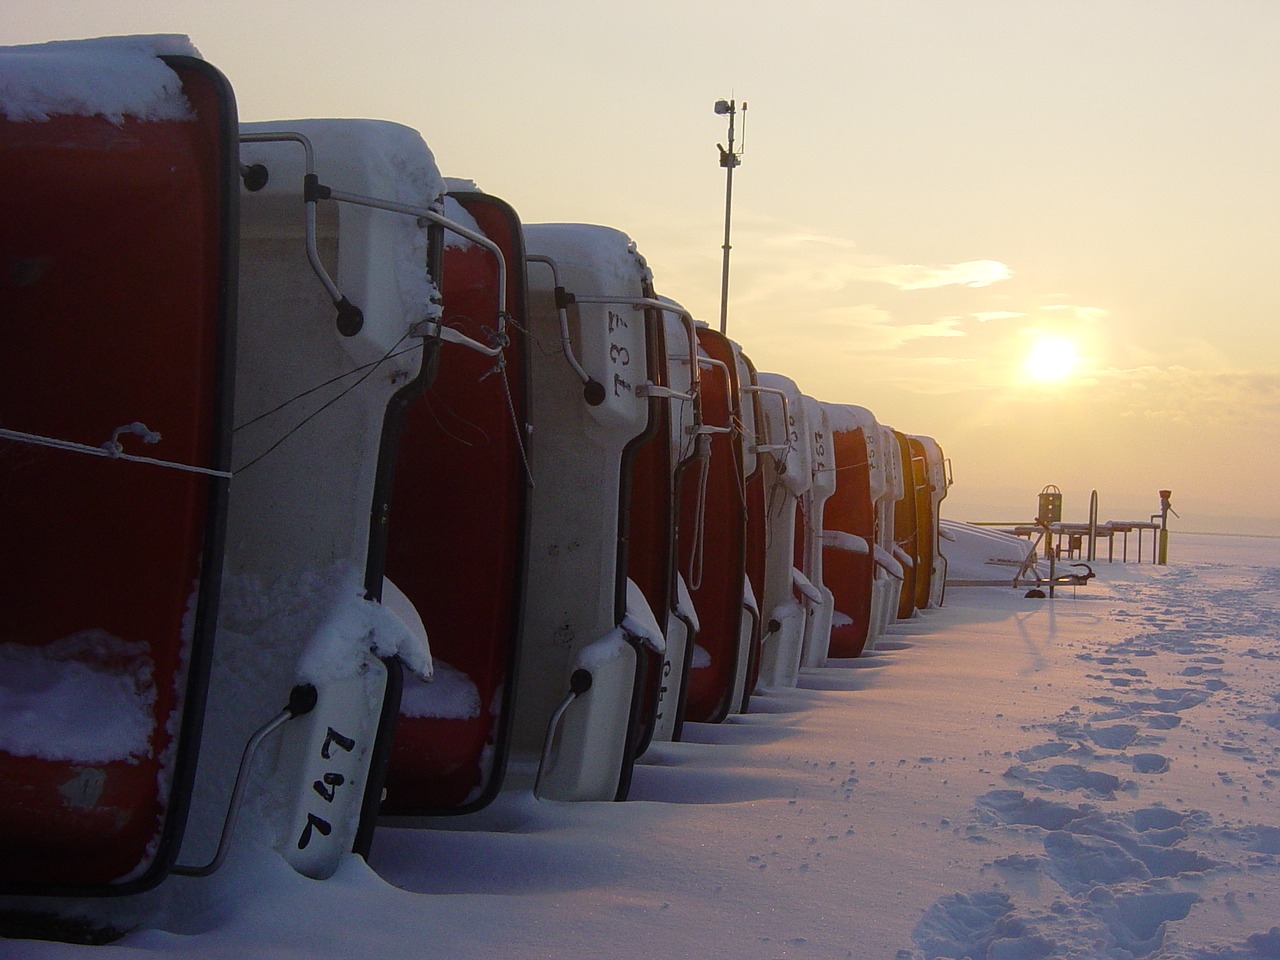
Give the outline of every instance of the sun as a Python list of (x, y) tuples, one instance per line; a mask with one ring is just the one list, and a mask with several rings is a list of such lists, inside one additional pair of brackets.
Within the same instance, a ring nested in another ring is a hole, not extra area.
[(1080, 354), (1075, 342), (1066, 337), (1047, 335), (1041, 337), (1035, 342), (1023, 363), (1024, 374), (1032, 381), (1053, 383), (1065, 380), (1071, 376), (1080, 365)]

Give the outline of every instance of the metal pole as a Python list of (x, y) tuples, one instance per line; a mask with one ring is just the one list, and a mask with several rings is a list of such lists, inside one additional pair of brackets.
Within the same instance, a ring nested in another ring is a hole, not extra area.
[(733, 169), (737, 164), (737, 157), (733, 155), (733, 119), (737, 114), (737, 103), (731, 99), (728, 103), (728, 150), (721, 150), (721, 165), (724, 169), (724, 245), (722, 249), (724, 253), (723, 265), (721, 269), (721, 334), (726, 333), (728, 326), (728, 253), (732, 248), (728, 239), (733, 213)]
[[(716, 113), (728, 115), (728, 148), (718, 145), (720, 152), (720, 164), (726, 171), (725, 227), (724, 232), (720, 318), (719, 330), (721, 334), (727, 334), (727, 310), (731, 244), (730, 240), (731, 228), (732, 194), (733, 170), (740, 162), (740, 158), (735, 151), (734, 143), (737, 106), (734, 100), (716, 102)], [(745, 101), (742, 110), (747, 110)]]
[(1097, 535), (1098, 523), (1098, 493), (1096, 489), (1091, 492), (1089, 519), (1089, 544), (1087, 554), (1087, 559), (1091, 562), (1095, 560), (1095, 544)]
[(1168, 548), (1168, 528), (1167, 524), (1169, 512), (1173, 512), (1177, 516), (1176, 511), (1172, 511), (1171, 504), (1171, 490), (1159, 490), (1161, 505), (1161, 523), (1158, 535), (1159, 539), (1158, 553), (1156, 562), (1162, 565), (1167, 564)]

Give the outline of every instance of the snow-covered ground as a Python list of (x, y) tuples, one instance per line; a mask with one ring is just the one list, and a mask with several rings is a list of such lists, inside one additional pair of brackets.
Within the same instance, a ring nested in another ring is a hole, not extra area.
[(331, 881), (307, 881), (274, 856), (238, 849), (222, 872), (209, 880), (173, 879), (137, 902), (109, 906), (132, 931), (110, 947), (80, 947), (31, 941), (0, 941), (0, 956), (31, 960), (57, 957), (394, 958), (721, 958), (1138, 957), (1218, 960), (1280, 957), (1280, 540), (1173, 535), (1170, 566), (1098, 564), (1099, 578), (1054, 600), (1030, 600), (1007, 588), (953, 588), (943, 607), (896, 626), (874, 653), (803, 672), (800, 688), (757, 695), (749, 713), (721, 725), (690, 725), (683, 743), (655, 745), (637, 769), (630, 803), (558, 804), (508, 796), (477, 818), (379, 832), (369, 866), (351, 857)]

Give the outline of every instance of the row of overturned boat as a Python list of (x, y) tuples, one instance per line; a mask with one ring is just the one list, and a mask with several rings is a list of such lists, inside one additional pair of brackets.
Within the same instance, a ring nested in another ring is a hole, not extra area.
[(464, 181), (445, 181), (417, 132), (383, 121), (317, 120), (238, 124), (231, 84), (181, 39), (148, 37), (7, 48), (0, 61), (22, 94), (3, 103), (5, 349), (0, 354), (0, 477), (5, 595), (0, 644), (7, 703), (0, 743), (0, 886), (10, 908), (44, 898), (136, 894), (167, 878), (216, 871), (234, 843), (268, 843), (305, 876), (327, 878), (349, 852), (365, 853), (378, 823), (420, 825), (480, 810), (506, 790), (554, 801), (621, 801), (648, 745), (747, 710), (754, 691), (794, 685), (801, 670), (868, 650), (892, 622), (941, 603), (946, 576), (937, 520), (950, 469), (935, 441), (889, 428), (860, 406), (816, 401), (786, 376), (758, 371), (742, 348), (657, 291), (648, 265), (624, 232), (590, 224), (523, 224), (512, 206)]

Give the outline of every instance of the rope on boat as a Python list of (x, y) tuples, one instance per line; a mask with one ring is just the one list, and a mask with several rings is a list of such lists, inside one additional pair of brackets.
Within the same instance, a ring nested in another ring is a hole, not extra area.
[[(399, 349), (411, 335), (410, 330), (378, 359), (344, 372), (302, 391), (270, 409), (234, 427), (232, 432), (237, 432), (284, 409), (326, 387), (357, 374), (361, 376), (309, 414), (269, 445), (264, 451), (232, 471), (219, 470), (150, 457), (125, 453), (119, 437), (123, 434), (135, 434), (145, 443), (158, 443), (162, 436), (138, 420), (116, 428), (110, 439), (97, 446), (36, 434), (0, 428), (0, 438), (59, 450), (146, 464), (230, 480), (234, 475), (255, 465), (273, 452), (290, 437), (314, 418), (357, 388), (388, 360), (422, 349), (422, 344), (418, 343), (404, 350)], [(496, 373), (501, 376), (511, 420), (525, 473), (532, 488), (534, 481), (507, 376), (504, 350), (511, 340), (503, 331), (493, 331), (486, 328), (498, 351), (495, 366), (480, 379)]]
[(709, 439), (704, 435), (699, 435), (697, 439), (698, 445), (697, 457), (701, 460), (696, 500), (694, 527), (694, 540), (691, 551), (689, 587), (694, 591), (700, 589), (702, 583), (705, 537), (706, 503), (709, 485), (710, 445)]
[[(287, 407), (324, 388), (372, 367), (376, 367), (388, 360), (396, 358), (422, 349), (422, 344), (418, 343), (398, 352), (389, 352), (378, 359), (354, 367), (306, 389), (282, 402), (275, 407), (257, 415), (234, 427), (232, 432), (237, 432), (282, 410)], [(403, 336), (396, 346), (404, 341)], [(392, 351), (397, 350), (393, 346)]]
[(159, 436), (138, 422), (117, 428), (111, 440), (98, 447), (67, 440), (0, 428), (0, 438), (56, 449), (112, 459), (154, 465), (187, 472), (231, 480), (232, 472), (219, 470), (155, 458), (124, 453), (118, 438), (123, 431), (141, 435), (145, 442), (153, 443), (159, 441)]
[[(497, 349), (494, 366), (479, 378), (479, 383), (496, 373), (501, 378), (510, 418), (523, 468), (530, 488), (535, 488), (535, 484), (526, 449), (525, 440), (514, 403), (507, 374), (507, 356), (504, 349), (511, 344), (511, 337), (502, 330), (495, 331), (483, 326), (482, 331), (489, 337), (492, 346)], [(515, 326), (514, 321), (509, 318), (507, 322)]]
[(360, 370), (364, 370), (363, 375), (305, 417), (276, 440), (261, 453), (235, 469), (236, 473), (244, 471), (255, 465), (273, 452), (290, 437), (313, 419), (353, 391), (372, 375), (382, 364), (398, 355), (396, 351), (412, 333), (407, 331), (382, 357), (375, 361), (330, 379), (325, 383), (302, 392), (270, 411), (234, 428), (237, 431), (262, 418), (278, 411), (330, 383), (334, 382)]
[(527, 454), (525, 439), (516, 411), (504, 364), (502, 372), (502, 381), (506, 398), (511, 421), (522, 463), (531, 490), (536, 486)]

